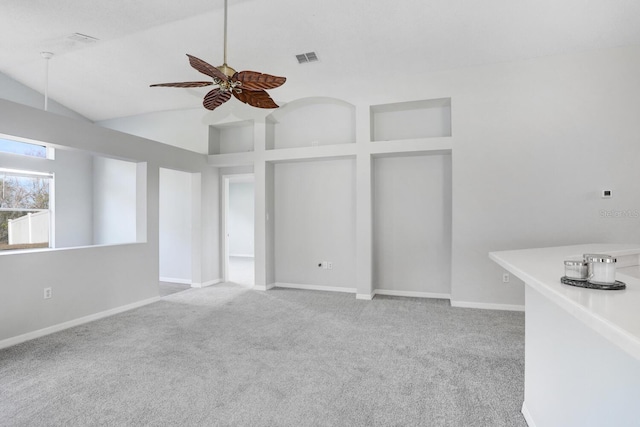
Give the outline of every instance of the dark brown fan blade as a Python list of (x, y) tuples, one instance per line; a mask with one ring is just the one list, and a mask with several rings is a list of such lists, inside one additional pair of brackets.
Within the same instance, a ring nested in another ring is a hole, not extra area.
[(227, 81), (228, 77), (223, 73), (215, 67), (200, 59), (191, 55), (187, 54), (191, 66), (200, 72), (211, 77), (216, 78), (222, 81)]
[(285, 83), (286, 79), (285, 77), (274, 76), (253, 71), (242, 71), (235, 74), (232, 79), (238, 81), (242, 82), (241, 88), (254, 91), (264, 89), (270, 89), (278, 87)]
[(258, 108), (278, 108), (278, 106), (271, 98), (266, 91), (262, 90), (243, 90), (238, 93), (234, 91), (233, 94), (236, 98), (242, 102)]
[(213, 110), (221, 105), (230, 99), (231, 95), (229, 91), (222, 91), (217, 88), (210, 91), (205, 97), (203, 103), (204, 107), (210, 110)]
[(172, 83), (154, 84), (149, 86), (152, 87), (174, 87), (185, 88), (202, 87), (214, 84), (211, 82), (199, 81), (195, 81), (193, 82), (184, 82)]

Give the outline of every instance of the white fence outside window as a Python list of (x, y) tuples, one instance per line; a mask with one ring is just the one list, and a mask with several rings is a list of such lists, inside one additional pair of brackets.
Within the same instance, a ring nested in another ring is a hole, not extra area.
[(8, 221), (8, 245), (43, 243), (49, 242), (49, 237), (50, 215), (49, 211), (41, 211), (34, 213), (28, 213), (27, 215)]

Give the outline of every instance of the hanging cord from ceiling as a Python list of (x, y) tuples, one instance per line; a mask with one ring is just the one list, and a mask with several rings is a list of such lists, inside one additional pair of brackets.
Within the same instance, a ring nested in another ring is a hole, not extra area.
[(53, 53), (51, 52), (41, 52), (41, 56), (45, 59), (45, 79), (44, 102), (44, 111), (48, 111), (48, 102), (49, 80), (49, 60), (53, 57)]

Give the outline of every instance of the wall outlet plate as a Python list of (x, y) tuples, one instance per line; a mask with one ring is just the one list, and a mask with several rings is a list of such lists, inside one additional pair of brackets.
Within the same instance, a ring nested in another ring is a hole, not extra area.
[(52, 288), (48, 287), (50, 288), (44, 288), (44, 296), (43, 294), (44, 299), (50, 299), (52, 296)]

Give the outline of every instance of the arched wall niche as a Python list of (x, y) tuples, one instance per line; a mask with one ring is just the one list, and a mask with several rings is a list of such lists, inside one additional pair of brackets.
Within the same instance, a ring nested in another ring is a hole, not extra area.
[(266, 149), (276, 149), (354, 143), (355, 139), (355, 106), (345, 101), (339, 99), (326, 97), (311, 97), (296, 100), (286, 104), (273, 112), (266, 117)]

